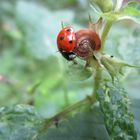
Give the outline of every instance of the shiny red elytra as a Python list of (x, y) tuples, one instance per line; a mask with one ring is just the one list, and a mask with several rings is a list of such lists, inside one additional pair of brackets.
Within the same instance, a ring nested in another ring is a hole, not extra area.
[(65, 52), (68, 53), (72, 52), (76, 46), (76, 38), (75, 33), (73, 29), (74, 28), (68, 27), (66, 27), (62, 29), (59, 33), (57, 37), (57, 45), (60, 52), (63, 53)]

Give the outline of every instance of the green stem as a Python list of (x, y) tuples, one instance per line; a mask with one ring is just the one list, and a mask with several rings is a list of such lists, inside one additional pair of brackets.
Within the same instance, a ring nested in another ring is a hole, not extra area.
[(102, 78), (102, 70), (100, 66), (98, 68), (97, 66), (96, 73), (94, 79), (94, 86), (93, 90), (94, 88), (93, 92), (93, 96), (96, 98), (97, 91), (100, 87)]
[(102, 78), (102, 68), (100, 62), (100, 60), (99, 59), (95, 57), (96, 58), (91, 58), (90, 61), (90, 66), (92, 67), (93, 71), (93, 75), (94, 75), (93, 79), (94, 83), (93, 88), (93, 98), (97, 99), (96, 98), (97, 91), (100, 87), (100, 85)]
[[(94, 79), (94, 84), (93, 89), (94, 89), (93, 93), (93, 97), (97, 98), (96, 97), (97, 91), (100, 87), (100, 85), (102, 78), (102, 69), (100, 65), (100, 63), (97, 59), (96, 63), (97, 61), (96, 73)], [(101, 38), (102, 44), (101, 52), (103, 52), (106, 39), (107, 39), (107, 36), (113, 23), (113, 21), (107, 21), (104, 27)], [(92, 66), (95, 67), (95, 66), (96, 65)]]
[(113, 21), (107, 21), (104, 27), (101, 38), (102, 42), (102, 46), (101, 51), (105, 50), (104, 49), (105, 42), (107, 38), (107, 36), (113, 23)]
[(55, 123), (55, 121), (59, 121), (62, 117), (63, 118), (69, 113), (82, 106), (88, 104), (92, 104), (97, 101), (92, 97), (91, 98), (90, 96), (74, 104), (67, 107), (61, 112), (52, 117), (53, 118), (47, 119), (46, 118), (45, 123), (43, 121), (43, 124), (45, 124), (44, 128), (45, 129), (46, 129), (51, 125)]
[(67, 81), (65, 79), (63, 82), (63, 89), (64, 95), (65, 105), (69, 105), (69, 100), (67, 87)]

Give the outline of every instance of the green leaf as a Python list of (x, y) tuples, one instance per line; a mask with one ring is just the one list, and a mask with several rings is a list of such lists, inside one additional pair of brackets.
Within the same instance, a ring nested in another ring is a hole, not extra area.
[(140, 139), (140, 126), (139, 128), (140, 124), (140, 106), (139, 102), (140, 104), (140, 99), (132, 99), (132, 106), (131, 107), (134, 114), (135, 120), (135, 126), (138, 136), (138, 140)]
[(28, 140), (35, 139), (41, 126), (41, 121), (40, 117), (33, 108), (33, 107), (25, 105), (15, 105), (17, 106), (5, 107), (0, 108), (0, 140)]
[(123, 75), (124, 74), (123, 69), (125, 67), (140, 68), (140, 67), (131, 65), (126, 63), (123, 61), (116, 58), (112, 57), (108, 55), (103, 55), (101, 59), (101, 62), (106, 69), (110, 75), (113, 81), (114, 79), (114, 78), (119, 76), (119, 74)]
[(136, 2), (129, 2), (122, 10), (124, 13), (125, 14), (137, 16), (140, 16), (140, 3)]
[(106, 127), (110, 136), (112, 140), (118, 140), (120, 139), (125, 140), (129, 139), (130, 140), (135, 140), (137, 139), (137, 135), (134, 126), (134, 117), (131, 111), (130, 110), (130, 102), (127, 94), (125, 90), (122, 88), (120, 83), (116, 82), (114, 83), (116, 84), (107, 83), (97, 92), (97, 96), (100, 103), (100, 106), (104, 115)]
[(99, 9), (103, 12), (108, 12), (112, 10), (113, 8), (113, 1), (111, 0), (91, 0), (91, 3), (95, 8), (96, 6), (100, 8)]
[(140, 24), (140, 3), (136, 2), (129, 2), (127, 5), (120, 10), (118, 11), (113, 11), (106, 13), (101, 14), (101, 16), (105, 18), (106, 20), (111, 21), (115, 21), (128, 19), (132, 20), (137, 23)]
[[(100, 97), (99, 97), (101, 105), (102, 106), (104, 110), (102, 111), (107, 111), (104, 120), (104, 117), (98, 105), (98, 104), (93, 105), (91, 109), (90, 109), (86, 107), (86, 110), (81, 110), (77, 112), (78, 113), (68, 119), (64, 119), (58, 120), (58, 126), (56, 127), (54, 122), (48, 129), (44, 129), (44, 119), (40, 117), (40, 116), (35, 110), (33, 107), (26, 105), (19, 105), (8, 107), (4, 107), (0, 108), (0, 139), (3, 140), (38, 140), (69, 140), (89, 140), (93, 139), (100, 140), (110, 140), (110, 138), (107, 131), (105, 127), (105, 123), (110, 122), (110, 119), (115, 121), (118, 119), (112, 116), (114, 112), (114, 115), (118, 113), (125, 113), (123, 117), (123, 115), (121, 115), (121, 119), (117, 121), (126, 121), (124, 118), (131, 114), (125, 107), (121, 108), (121, 106), (128, 106), (128, 101), (125, 93), (119, 92), (119, 88), (115, 89), (111, 87), (110, 91), (108, 93), (110, 101), (110, 108), (107, 109), (109, 102), (108, 103), (106, 99), (104, 101), (104, 94), (100, 94), (103, 91), (99, 90)], [(134, 112), (136, 117), (135, 124), (138, 133), (140, 134), (139, 126), (138, 124), (140, 123), (139, 112), (138, 107), (139, 109), (139, 101), (134, 101), (132, 108)], [(111, 128), (113, 123), (109, 123), (109, 128)], [(119, 108), (117, 108), (113, 107), (118, 105), (119, 105)], [(129, 120), (128, 124), (132, 122), (133, 120)], [(118, 126), (119, 122), (118, 122), (114, 125)], [(121, 109), (122, 109), (126, 112), (121, 112)], [(116, 128), (113, 132), (119, 130), (117, 129)], [(132, 123), (130, 128), (132, 128), (133, 127)], [(123, 128), (122, 132), (123, 134), (123, 130), (127, 130)], [(127, 120), (130, 118), (128, 116)], [(118, 109), (118, 111), (114, 110)], [(121, 122), (120, 125), (122, 124)], [(132, 118), (133, 119), (133, 115)]]
[(140, 24), (140, 3), (136, 2), (130, 2), (120, 11), (120, 15), (118, 19), (118, 20), (127, 19), (129, 19), (135, 21), (135, 22)]
[[(58, 122), (58, 127), (55, 126), (55, 123), (47, 130), (42, 129), (44, 125), (43, 126), (43, 121), (33, 108), (31, 106), (23, 105), (15, 105), (17, 106), (8, 107), (4, 107), (0, 108), (0, 139), (3, 140), (33, 140), (60, 140), (86, 140), (94, 139), (99, 140), (105, 140), (103, 139), (109, 140), (109, 137), (105, 128), (104, 123), (103, 116), (98, 106), (94, 106), (94, 108), (89, 110), (83, 111), (82, 111), (73, 117), (67, 120), (60, 120), (60, 122)], [(98, 134), (100, 132), (102, 135)], [(43, 132), (40, 130), (44, 130)]]

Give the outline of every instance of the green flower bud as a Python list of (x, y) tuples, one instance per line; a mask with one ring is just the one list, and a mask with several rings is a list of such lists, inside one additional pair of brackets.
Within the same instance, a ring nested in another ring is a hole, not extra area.
[(119, 76), (119, 74), (123, 75), (124, 74), (123, 69), (124, 67), (139, 68), (139, 66), (135, 66), (125, 63), (125, 62), (118, 59), (110, 56), (108, 55), (103, 55), (101, 59), (101, 63), (106, 69), (110, 75), (113, 81), (114, 81), (114, 78)]
[(98, 8), (99, 6), (99, 9), (103, 12), (108, 12), (112, 10), (113, 8), (113, 1), (111, 0), (91, 0), (91, 2), (95, 7), (95, 4)]

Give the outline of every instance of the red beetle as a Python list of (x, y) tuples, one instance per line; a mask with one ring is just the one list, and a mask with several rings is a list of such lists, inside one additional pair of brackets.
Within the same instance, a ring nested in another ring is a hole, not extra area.
[(76, 56), (74, 52), (73, 51), (76, 46), (76, 36), (74, 31), (73, 28), (69, 27), (66, 27), (62, 29), (59, 33), (57, 37), (57, 42), (58, 48), (61, 54), (68, 60), (73, 60)]

